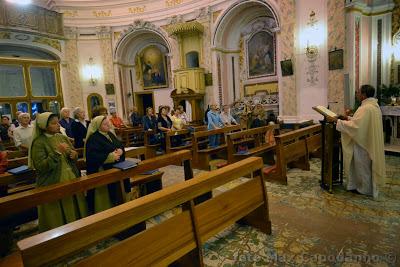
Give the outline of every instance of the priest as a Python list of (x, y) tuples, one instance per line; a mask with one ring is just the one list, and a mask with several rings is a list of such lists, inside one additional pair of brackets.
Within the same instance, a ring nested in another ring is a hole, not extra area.
[(328, 120), (337, 122), (336, 129), (341, 132), (344, 166), (345, 172), (348, 177), (347, 186), (347, 190), (354, 190), (361, 194), (370, 195), (377, 199), (379, 186), (384, 184), (385, 175), (384, 141), (381, 111), (376, 99), (374, 98), (375, 90), (371, 85), (363, 85), (356, 93), (356, 97), (361, 101), (361, 105), (354, 114), (354, 116), (344, 119), (328, 118)]

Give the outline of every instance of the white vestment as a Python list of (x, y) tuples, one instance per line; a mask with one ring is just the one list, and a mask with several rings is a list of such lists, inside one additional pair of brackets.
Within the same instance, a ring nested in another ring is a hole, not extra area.
[(349, 190), (355, 189), (362, 194), (373, 195), (374, 199), (378, 197), (378, 187), (383, 185), (385, 177), (384, 139), (383, 135), (382, 116), (377, 100), (373, 98), (367, 98), (362, 103), (353, 116), (349, 121), (338, 120), (336, 129), (341, 132), (342, 146), (343, 150), (344, 170), (348, 177), (347, 186)]

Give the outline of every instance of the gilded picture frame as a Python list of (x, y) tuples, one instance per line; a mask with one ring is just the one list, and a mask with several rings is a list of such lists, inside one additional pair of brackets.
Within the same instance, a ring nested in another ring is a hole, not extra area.
[(329, 70), (332, 70), (343, 69), (343, 49), (339, 49), (337, 50), (336, 50), (329, 52)]
[(158, 46), (154, 45), (149, 45), (143, 49), (140, 53), (138, 58), (138, 62), (140, 73), (141, 83), (144, 89), (153, 89), (164, 88), (168, 87), (168, 74), (166, 62), (166, 55)]
[(246, 42), (246, 52), (247, 70), (247, 74), (248, 78), (256, 78), (270, 76), (276, 76), (276, 39), (275, 34), (270, 32), (266, 30), (261, 30), (250, 35)]

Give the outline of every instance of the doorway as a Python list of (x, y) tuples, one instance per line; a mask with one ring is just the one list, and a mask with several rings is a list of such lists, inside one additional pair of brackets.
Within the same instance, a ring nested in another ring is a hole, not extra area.
[(153, 92), (137, 92), (135, 93), (134, 94), (134, 102), (138, 110), (138, 113), (143, 116), (147, 113), (146, 112), (147, 107), (152, 107), (154, 111), (154, 96)]

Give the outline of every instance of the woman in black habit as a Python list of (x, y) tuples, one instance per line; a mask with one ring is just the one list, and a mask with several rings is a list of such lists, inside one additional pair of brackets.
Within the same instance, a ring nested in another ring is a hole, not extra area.
[[(111, 131), (110, 132), (111, 127), (110, 123), (106, 116), (97, 116), (92, 121), (89, 127), (86, 138), (85, 152), (87, 169), (87, 174), (96, 173), (103, 170), (111, 169), (115, 163), (120, 162), (125, 160), (125, 154), (123, 145)], [(93, 214), (110, 208), (123, 203), (123, 201), (119, 192), (119, 181), (106, 186), (102, 186), (88, 191), (87, 196), (89, 213)], [(129, 178), (123, 181), (124, 189), (128, 194), (131, 190)]]

